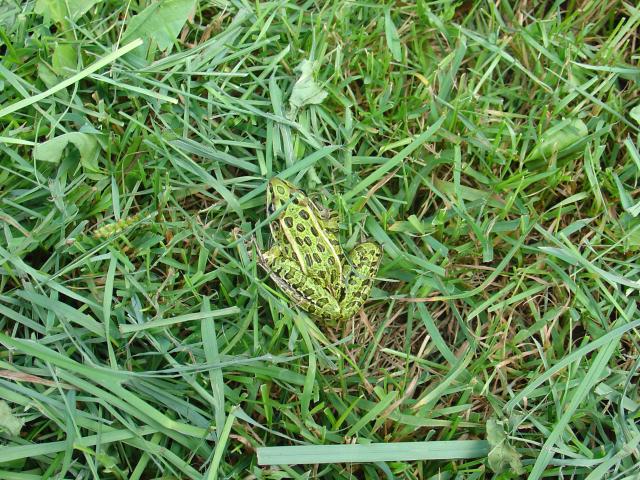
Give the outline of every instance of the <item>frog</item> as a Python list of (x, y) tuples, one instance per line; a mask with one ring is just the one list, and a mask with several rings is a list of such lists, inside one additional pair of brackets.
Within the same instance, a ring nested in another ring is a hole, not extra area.
[(258, 262), (282, 291), (299, 307), (315, 317), (334, 325), (350, 319), (359, 311), (368, 297), (382, 258), (382, 245), (370, 240), (359, 243), (347, 255), (338, 238), (339, 230), (337, 216), (334, 212), (316, 204), (299, 188), (284, 179), (275, 176), (267, 184), (267, 215), (275, 216), (269, 227), (274, 244), (265, 252), (258, 250)]

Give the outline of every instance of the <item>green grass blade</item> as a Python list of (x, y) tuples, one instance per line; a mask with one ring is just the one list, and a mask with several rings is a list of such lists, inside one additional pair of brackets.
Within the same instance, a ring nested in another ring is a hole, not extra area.
[(467, 459), (487, 456), (490, 447), (486, 441), (478, 440), (460, 440), (452, 441), (409, 442), (364, 444), (334, 445), (319, 445), (280, 447), (263, 447), (258, 449), (258, 464), (263, 465), (284, 465), (340, 463), (385, 462), (402, 461)]
[(8, 106), (0, 110), (0, 118), (9, 114), (36, 103), (74, 84), (90, 75), (100, 69), (112, 63), (116, 60), (139, 46), (143, 43), (142, 39), (135, 39), (124, 46), (119, 48), (101, 59), (95, 62), (88, 67), (45, 91), (33, 96), (24, 99)]

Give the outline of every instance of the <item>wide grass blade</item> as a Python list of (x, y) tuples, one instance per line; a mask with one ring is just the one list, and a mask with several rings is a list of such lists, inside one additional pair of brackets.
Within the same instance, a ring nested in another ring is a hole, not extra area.
[(487, 456), (489, 449), (488, 442), (480, 440), (459, 440), (457, 441), (437, 441), (363, 444), (266, 447), (258, 448), (258, 464), (263, 465), (286, 465), (309, 464), (342, 463), (384, 462), (427, 460), (444, 460), (467, 459)]

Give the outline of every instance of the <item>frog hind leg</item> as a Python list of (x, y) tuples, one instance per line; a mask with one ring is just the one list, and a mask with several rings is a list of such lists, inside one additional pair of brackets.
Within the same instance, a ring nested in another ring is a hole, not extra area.
[(270, 275), (273, 280), (287, 296), (293, 300), (298, 306), (312, 315), (321, 319), (331, 322), (335, 322), (340, 316), (340, 308), (334, 297), (326, 290), (318, 286), (314, 279), (308, 275), (304, 273), (297, 263), (293, 260), (280, 258), (275, 258), (268, 265)]
[(345, 279), (344, 294), (340, 302), (340, 319), (345, 321), (350, 319), (359, 311), (369, 295), (374, 278), (377, 273), (382, 255), (382, 247), (377, 243), (369, 241), (356, 245), (349, 255), (349, 261), (345, 263), (343, 270), (345, 273)]

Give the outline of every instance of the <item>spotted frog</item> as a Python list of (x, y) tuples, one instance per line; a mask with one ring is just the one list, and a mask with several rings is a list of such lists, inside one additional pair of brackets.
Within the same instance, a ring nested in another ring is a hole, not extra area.
[(358, 244), (349, 254), (345, 253), (338, 240), (338, 222), (332, 213), (317, 206), (299, 189), (285, 180), (274, 178), (269, 182), (267, 193), (267, 214), (280, 213), (269, 226), (275, 244), (267, 251), (259, 253), (259, 263), (266, 270), (277, 285), (300, 307), (314, 316), (333, 324), (350, 319), (358, 312), (368, 296), (381, 259), (382, 249), (379, 244), (369, 241)]

